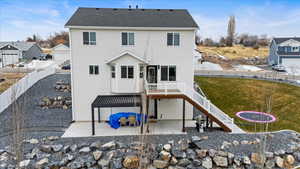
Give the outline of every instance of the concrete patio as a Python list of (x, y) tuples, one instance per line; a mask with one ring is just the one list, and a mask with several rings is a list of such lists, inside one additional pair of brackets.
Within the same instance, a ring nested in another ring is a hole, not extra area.
[[(161, 121), (158, 121), (153, 123), (149, 123), (149, 135), (153, 135), (174, 134), (187, 134), (184, 132), (182, 132), (182, 121), (180, 120), (165, 120)], [(93, 136), (115, 136), (136, 135), (140, 135), (140, 129), (139, 125), (138, 127), (123, 126), (117, 129), (111, 128), (109, 124), (107, 123), (101, 122), (103, 123), (95, 123), (95, 135)], [(65, 132), (62, 137), (91, 137), (92, 135), (92, 127), (91, 122), (75, 122), (74, 124), (73, 122)], [(188, 127), (195, 127), (195, 121), (188, 121), (187, 119), (185, 126)]]

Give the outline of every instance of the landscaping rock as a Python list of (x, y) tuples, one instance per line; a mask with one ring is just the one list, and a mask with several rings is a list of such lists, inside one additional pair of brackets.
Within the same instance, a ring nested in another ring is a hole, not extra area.
[(154, 160), (153, 162), (153, 166), (156, 168), (160, 169), (164, 168), (168, 166), (168, 162), (167, 161), (159, 160)]
[(50, 145), (42, 145), (38, 148), (43, 152), (50, 153), (52, 152), (52, 146)]
[(212, 159), (209, 157), (207, 157), (203, 159), (202, 162), (202, 166), (207, 169), (211, 169), (213, 166)]
[(52, 145), (52, 150), (55, 152), (59, 152), (63, 147), (64, 146), (60, 144), (58, 145)]
[(163, 147), (164, 150), (170, 152), (172, 147), (171, 144), (165, 144)]
[(20, 168), (27, 168), (30, 163), (30, 160), (24, 160), (20, 162), (19, 165)]
[(242, 159), (244, 164), (249, 165), (251, 164), (251, 162), (248, 156), (243, 156), (243, 158)]
[(265, 163), (265, 157), (258, 153), (252, 153), (251, 156), (251, 160), (253, 163), (261, 165)]
[(266, 169), (273, 169), (275, 166), (275, 161), (273, 160), (267, 160), (265, 164)]
[(79, 152), (80, 153), (89, 153), (91, 151), (89, 147), (84, 147), (80, 149)]
[(49, 159), (48, 158), (44, 158), (42, 159), (36, 163), (36, 168), (42, 168), (47, 164), (49, 163)]
[(295, 161), (295, 158), (291, 155), (287, 155), (284, 160), (285, 162), (285, 164), (289, 165), (293, 165)]
[(284, 164), (284, 161), (281, 157), (277, 156), (275, 158), (275, 162), (278, 167), (283, 168)]
[(111, 161), (110, 169), (111, 168), (115, 169), (119, 169), (123, 168), (122, 163), (122, 158), (118, 158)]
[(163, 150), (163, 151), (160, 152), (160, 155), (161, 159), (165, 161), (169, 161), (171, 157), (171, 154), (168, 152)]
[(180, 160), (179, 160), (177, 165), (182, 166), (180, 167), (185, 167), (191, 164), (192, 162), (189, 160), (185, 158)]
[(219, 156), (215, 156), (213, 159), (213, 160), (216, 164), (217, 166), (222, 167), (227, 167), (228, 166), (228, 162), (226, 157)]
[(139, 167), (140, 160), (137, 156), (133, 155), (128, 155), (130, 156), (126, 156), (123, 162), (123, 166), (128, 169), (134, 169)]
[(93, 156), (96, 161), (97, 161), (101, 158), (102, 154), (102, 151), (97, 150), (93, 152)]
[(116, 142), (115, 141), (111, 141), (101, 146), (101, 150), (105, 150), (103, 151), (110, 150), (116, 148)]
[(202, 158), (206, 157), (207, 153), (207, 151), (208, 150), (204, 149), (199, 150), (201, 149), (196, 149), (196, 153), (199, 158)]
[(185, 152), (178, 149), (174, 149), (173, 147), (172, 152), (172, 154), (177, 158), (181, 159), (182, 158), (186, 158), (186, 153)]

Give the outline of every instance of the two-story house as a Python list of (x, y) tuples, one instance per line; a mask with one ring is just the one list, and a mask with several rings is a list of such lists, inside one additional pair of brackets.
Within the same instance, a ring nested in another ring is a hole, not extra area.
[(273, 38), (271, 42), (270, 47), (269, 57), (268, 59), (269, 65), (282, 65), (287, 68), (295, 67), (299, 67), (300, 69), (300, 38), (296, 37), (284, 37), (280, 38)]
[[(71, 57), (72, 99), (73, 120), (76, 122), (85, 121), (92, 121), (94, 135), (94, 122), (97, 118), (99, 122), (108, 121), (111, 114), (119, 112), (133, 112), (140, 113), (142, 104), (140, 94), (145, 92), (147, 96), (147, 117), (156, 120), (182, 120), (182, 128), (184, 131), (185, 121), (193, 119), (193, 105), (202, 108), (203, 104), (210, 105), (208, 101), (194, 93), (193, 85), (194, 81), (194, 72), (193, 65), (194, 61), (195, 35), (198, 26), (187, 10), (179, 9), (135, 9), (129, 8), (125, 9), (115, 8), (79, 8), (64, 26), (69, 29)], [(225, 130), (232, 131), (216, 118), (209, 114), (210, 117), (221, 126), (225, 126)], [(195, 96), (203, 100), (196, 101)], [(191, 103), (186, 105), (185, 100)], [(202, 107), (198, 105), (202, 103)], [(206, 107), (204, 111), (210, 107)]]

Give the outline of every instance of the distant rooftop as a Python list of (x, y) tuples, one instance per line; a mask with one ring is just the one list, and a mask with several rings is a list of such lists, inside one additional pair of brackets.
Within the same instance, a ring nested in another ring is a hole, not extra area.
[(36, 44), (35, 42), (31, 42), (19, 41), (15, 42), (13, 41), (7, 42), (9, 41), (5, 42), (1, 41), (3, 42), (0, 42), (0, 48), (1, 48), (9, 44), (10, 45), (11, 45), (19, 49), (19, 50), (26, 51), (31, 48), (34, 44)]
[(278, 44), (279, 44), (288, 40), (292, 39), (296, 41), (299, 41), (300, 43), (300, 37), (276, 37), (278, 38), (273, 38), (277, 45)]
[(72, 26), (88, 26), (111, 27), (167, 27), (190, 28), (198, 28), (198, 26), (190, 14), (186, 9), (150, 9), (128, 8), (83, 8), (79, 7), (66, 24), (65, 27)]

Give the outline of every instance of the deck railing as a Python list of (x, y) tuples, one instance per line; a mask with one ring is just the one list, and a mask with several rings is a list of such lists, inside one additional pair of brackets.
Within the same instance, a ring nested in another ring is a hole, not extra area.
[(176, 82), (156, 83), (149, 83), (145, 82), (145, 87), (147, 95), (167, 95), (182, 94), (188, 97), (198, 104), (202, 106), (206, 111), (214, 116), (220, 120), (224, 123), (230, 123), (230, 124), (234, 123), (234, 119), (230, 117), (212, 103), (205, 97), (200, 94), (191, 87), (187, 86), (185, 83), (181, 82)]

